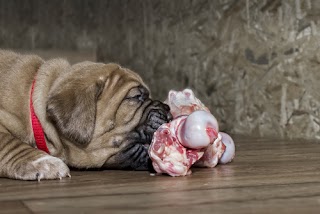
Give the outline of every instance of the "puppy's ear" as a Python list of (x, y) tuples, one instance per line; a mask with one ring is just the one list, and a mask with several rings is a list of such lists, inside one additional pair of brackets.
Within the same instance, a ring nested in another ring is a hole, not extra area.
[(85, 84), (81, 83), (75, 84), (67, 84), (61, 87), (57, 92), (53, 92), (49, 97), (47, 104), (47, 114), (49, 118), (53, 122), (60, 133), (65, 137), (73, 142), (80, 143), (78, 144), (84, 145), (90, 142), (92, 138), (95, 126), (96, 110), (97, 106), (96, 104), (98, 99), (104, 88), (105, 82), (99, 80), (91, 84)]

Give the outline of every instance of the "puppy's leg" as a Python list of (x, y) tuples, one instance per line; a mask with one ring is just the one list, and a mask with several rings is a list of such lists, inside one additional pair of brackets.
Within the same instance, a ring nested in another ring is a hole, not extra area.
[(69, 168), (67, 166), (63, 161), (55, 157), (49, 155), (44, 152), (31, 147), (27, 144), (22, 142), (16, 138), (9, 134), (5, 133), (0, 133), (0, 176), (3, 177), (26, 180), (56, 179), (60, 179), (63, 177), (70, 176)]

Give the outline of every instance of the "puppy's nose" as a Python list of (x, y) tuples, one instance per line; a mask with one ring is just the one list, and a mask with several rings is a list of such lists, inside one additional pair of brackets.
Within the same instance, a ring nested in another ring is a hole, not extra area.
[(152, 105), (156, 107), (162, 111), (160, 111), (161, 113), (164, 117), (162, 117), (164, 121), (166, 119), (168, 120), (163, 122), (168, 122), (172, 120), (173, 118), (172, 114), (170, 112), (170, 107), (166, 104), (160, 101), (156, 100), (154, 100)]

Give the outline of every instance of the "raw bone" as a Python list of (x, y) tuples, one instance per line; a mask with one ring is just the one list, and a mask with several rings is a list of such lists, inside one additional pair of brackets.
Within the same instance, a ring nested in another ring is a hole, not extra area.
[(219, 163), (224, 164), (231, 162), (234, 159), (235, 155), (235, 145), (233, 140), (228, 134), (221, 132), (220, 133), (222, 137), (222, 141), (223, 143), (226, 147), (226, 149), (222, 156), (219, 160)]
[(176, 134), (177, 127), (184, 121), (186, 120), (187, 116), (182, 116), (168, 123), (161, 125), (155, 133), (153, 139), (152, 143), (149, 148), (149, 154), (152, 161), (153, 166), (156, 172), (161, 173), (166, 173), (172, 176), (182, 176), (187, 175), (192, 173), (189, 169), (193, 164), (203, 156), (204, 152), (205, 151), (201, 150), (187, 149), (180, 143)]
[(178, 92), (173, 90), (169, 91), (168, 97), (166, 101), (164, 102), (170, 107), (170, 111), (173, 117), (173, 118), (177, 118), (178, 116), (185, 115), (189, 115), (193, 112), (197, 110), (201, 110), (205, 111), (210, 112), (208, 108), (198, 99), (195, 96), (192, 90), (190, 89), (185, 89), (182, 91)]
[(200, 160), (195, 163), (195, 166), (202, 167), (210, 167), (210, 168), (214, 167), (219, 163), (224, 164), (228, 163), (232, 161), (235, 155), (235, 148), (234, 143), (232, 139), (228, 134), (221, 132), (219, 132), (218, 137), (214, 142), (214, 143), (209, 145), (206, 149), (203, 156), (202, 156)]
[(218, 136), (218, 129), (219, 131), (218, 123), (215, 117), (211, 113), (201, 110), (192, 112), (189, 116), (183, 116), (187, 118), (180, 122), (176, 129), (176, 134), (179, 141), (183, 146), (192, 149), (201, 149), (206, 147), (215, 140)]
[[(170, 91), (166, 102), (170, 107), (174, 120), (169, 123), (164, 124), (155, 132), (152, 143), (149, 148), (149, 153), (155, 171), (159, 173), (166, 173), (172, 176), (182, 176), (191, 174), (190, 167), (194, 164), (201, 167), (212, 167), (216, 166), (218, 162), (223, 163), (230, 162), (234, 156), (234, 145), (231, 137), (222, 132), (218, 133), (219, 129), (217, 121), (207, 108), (194, 95), (191, 89), (186, 89), (182, 92)], [(226, 140), (226, 146), (222, 141)]]
[[(198, 99), (195, 96), (191, 89), (185, 89), (182, 91), (176, 91), (172, 90), (169, 92), (167, 100), (165, 101), (170, 107), (170, 111), (174, 118), (178, 117), (181, 115), (191, 115), (188, 117), (192, 117), (191, 113), (195, 111), (200, 110), (210, 113), (209, 109)], [(232, 161), (235, 155), (235, 147), (233, 139), (227, 134), (222, 132), (218, 132), (221, 134), (221, 142), (219, 141), (213, 143), (209, 145), (205, 152), (204, 157), (198, 162), (206, 163), (210, 162), (212, 164), (205, 164), (197, 163), (197, 167), (198, 166), (214, 167), (217, 163), (216, 159), (219, 159), (218, 163), (225, 164)], [(196, 130), (188, 130), (190, 135), (196, 136), (195, 135)], [(218, 124), (216, 126), (216, 131), (219, 131)], [(189, 146), (182, 143), (183, 145), (188, 147)], [(181, 133), (186, 137), (185, 133)], [(189, 145), (190, 148), (195, 148), (193, 147)], [(217, 121), (215, 118), (213, 120)]]

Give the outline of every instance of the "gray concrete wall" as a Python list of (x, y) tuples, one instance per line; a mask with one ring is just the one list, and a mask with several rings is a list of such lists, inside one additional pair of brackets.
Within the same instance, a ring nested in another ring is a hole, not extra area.
[(152, 0), (118, 0), (106, 1), (102, 0), (90, 1), (79, 0), (69, 1), (12, 1), (0, 0), (0, 47), (5, 48), (89, 50), (96, 50), (98, 60), (106, 62), (115, 61), (140, 73), (149, 84), (154, 98), (165, 99), (167, 92), (171, 89), (179, 90), (188, 87), (194, 89), (199, 98), (210, 108), (220, 123), (223, 130), (237, 134), (283, 138), (320, 139), (320, 95), (319, 91), (320, 41), (319, 33), (320, 1), (314, 0), (217, 0), (213, 1), (197, 0)]

